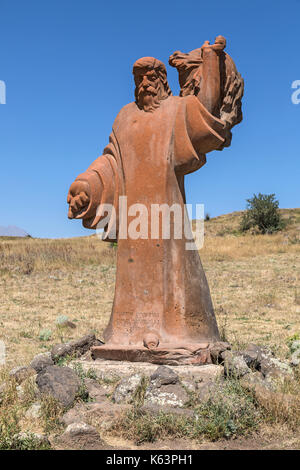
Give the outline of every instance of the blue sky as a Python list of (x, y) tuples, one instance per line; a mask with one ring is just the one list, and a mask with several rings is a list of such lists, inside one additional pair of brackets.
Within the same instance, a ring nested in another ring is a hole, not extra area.
[[(202, 169), (186, 178), (187, 203), (205, 203), (205, 211), (215, 216), (245, 208), (245, 199), (258, 192), (275, 193), (280, 202), (280, 207), (299, 207), (300, 193), (299, 125), (300, 121), (300, 105), (291, 104), (292, 82), (300, 79), (299, 54), (300, 0), (271, 0), (244, 2), (239, 1), (163, 0), (157, 1), (47, 0), (0, 0), (0, 80), (5, 81), (7, 89), (6, 105), (0, 104), (0, 190), (1, 204), (0, 225), (18, 225), (36, 237), (64, 237), (91, 234), (77, 221), (68, 221), (66, 195), (70, 183), (101, 153), (107, 142), (114, 119), (122, 106), (133, 100), (134, 87), (131, 69), (135, 60), (143, 56), (155, 56), (167, 64), (169, 55), (176, 50), (188, 51), (201, 46), (205, 39), (212, 41), (220, 33), (227, 38), (227, 51), (233, 58), (245, 81), (245, 94), (243, 104), (244, 121), (233, 130), (232, 146), (222, 152), (213, 152), (208, 155), (208, 162)], [(176, 70), (168, 67), (168, 80), (175, 95), (179, 90)]]

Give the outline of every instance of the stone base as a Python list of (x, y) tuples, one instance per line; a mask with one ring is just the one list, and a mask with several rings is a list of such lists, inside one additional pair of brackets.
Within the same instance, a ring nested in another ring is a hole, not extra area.
[(98, 359), (119, 361), (140, 362), (144, 362), (156, 364), (172, 365), (172, 366), (188, 364), (197, 365), (212, 364), (212, 352), (215, 348), (216, 344), (226, 344), (224, 343), (201, 343), (199, 344), (193, 344), (182, 346), (178, 345), (162, 344), (155, 348), (150, 348), (133, 346), (119, 347), (115, 345), (108, 345), (96, 346), (91, 348), (91, 355), (93, 359)]
[[(105, 360), (101, 359), (93, 360), (81, 358), (73, 361), (68, 365), (72, 368), (75, 364), (79, 364), (85, 372), (93, 371), (97, 377), (99, 379), (108, 384), (114, 384), (133, 375), (138, 374), (149, 377), (156, 371), (158, 366), (156, 364), (141, 362), (133, 362)], [(196, 367), (193, 365), (178, 365), (176, 368), (176, 372), (182, 381), (193, 381), (199, 383), (205, 383), (208, 381), (218, 381), (224, 376), (224, 368), (220, 365), (208, 364), (200, 367)]]

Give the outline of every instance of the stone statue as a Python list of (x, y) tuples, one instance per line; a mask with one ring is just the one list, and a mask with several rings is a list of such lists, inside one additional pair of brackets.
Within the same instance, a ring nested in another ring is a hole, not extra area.
[[(158, 207), (164, 217), (164, 208), (174, 206), (181, 208), (186, 219), (184, 176), (201, 168), (206, 162), (206, 153), (229, 146), (231, 141), (231, 128), (242, 120), (241, 101), (243, 93), (243, 81), (232, 60), (224, 51), (226, 39), (219, 35), (212, 46), (207, 40), (202, 47), (186, 54), (176, 51), (169, 59), (170, 66), (177, 67), (181, 89), (180, 96), (173, 96), (168, 84), (166, 68), (162, 62), (152, 57), (145, 57), (136, 61), (133, 67), (135, 86), (135, 100), (122, 108), (115, 120), (107, 147), (85, 172), (78, 176), (70, 188), (68, 196), (69, 218), (82, 219), (84, 227), (92, 229), (104, 227), (103, 240), (118, 243), (115, 295), (111, 317), (104, 334), (105, 344), (92, 349), (93, 358), (151, 362), (165, 364), (202, 364), (212, 362), (212, 350), (221, 344), (208, 285), (197, 250), (186, 250), (187, 235), (175, 236), (175, 215), (171, 213), (171, 229), (168, 237), (161, 231), (161, 221), (155, 237), (141, 230), (140, 235), (128, 236), (130, 224), (136, 226), (143, 220), (148, 228), (152, 225), (151, 210)], [(141, 216), (136, 219), (137, 211)]]

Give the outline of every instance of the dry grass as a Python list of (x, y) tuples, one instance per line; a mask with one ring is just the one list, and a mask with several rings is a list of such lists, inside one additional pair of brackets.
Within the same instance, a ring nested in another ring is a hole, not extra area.
[[(35, 387), (34, 379), (31, 377), (25, 380), (22, 385), (22, 395), (17, 391), (15, 379), (9, 376), (7, 368), (0, 369), (0, 382), (6, 386), (1, 394), (0, 423), (0, 450), (7, 449), (44, 449), (49, 447), (44, 444), (39, 444), (31, 437), (32, 433), (42, 433), (45, 427), (43, 421), (41, 424), (40, 420), (31, 418), (26, 416), (26, 412), (36, 399)], [(16, 434), (25, 431), (28, 435), (27, 439), (22, 443), (15, 439)], [(42, 407), (46, 399), (46, 397), (42, 399)], [(47, 424), (52, 420), (48, 420)]]
[(114, 250), (109, 249), (107, 244), (99, 242), (99, 239), (95, 236), (90, 237), (83, 237), (71, 239), (59, 239), (55, 240), (26, 238), (12, 238), (1, 237), (0, 250), (0, 274), (3, 276), (10, 276), (17, 274), (45, 273), (58, 271), (69, 272), (72, 270), (79, 270), (81, 266), (96, 266), (100, 264), (110, 264), (114, 263)]
[(251, 342), (268, 345), (278, 354), (284, 357), (288, 352), (286, 341), (292, 335), (300, 332), (299, 283), (300, 261), (300, 209), (282, 210), (283, 216), (288, 223), (284, 231), (271, 235), (246, 234), (242, 235), (236, 231), (241, 218), (241, 213), (218, 217), (206, 223), (206, 234), (204, 247), (200, 254), (207, 274), (219, 324), (228, 340), (239, 347)]
[[(5, 340), (8, 364), (23, 364), (32, 358), (36, 353), (48, 349), (53, 343), (71, 339), (89, 331), (94, 331), (100, 335), (109, 317), (114, 288), (115, 268), (115, 249), (93, 236), (66, 240), (44, 240), (26, 239), (4, 240), (0, 242), (1, 275), (0, 280), (1, 303), (0, 308), (0, 339)], [(62, 328), (55, 322), (63, 314), (77, 325), (77, 329)]]
[[(95, 236), (61, 240), (25, 239), (0, 239), (0, 339), (4, 340), (7, 348), (7, 364), (11, 366), (27, 363), (34, 355), (50, 348), (54, 343), (78, 337), (88, 331), (94, 331), (100, 337), (109, 318), (114, 294), (115, 266), (115, 249)], [(300, 209), (283, 210), (283, 214), (288, 223), (287, 228), (282, 232), (272, 235), (241, 235), (237, 232), (241, 213), (235, 213), (213, 219), (205, 223), (205, 244), (200, 253), (208, 279), (220, 328), (229, 341), (241, 346), (251, 341), (271, 346), (273, 350), (283, 357), (289, 352), (285, 341), (294, 334), (300, 333), (299, 280), (299, 261), (300, 245), (299, 241)], [(56, 321), (62, 314), (77, 325), (77, 329), (61, 328)]]

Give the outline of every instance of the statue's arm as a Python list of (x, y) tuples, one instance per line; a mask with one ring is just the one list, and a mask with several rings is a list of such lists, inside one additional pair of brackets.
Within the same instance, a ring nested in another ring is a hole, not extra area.
[(209, 113), (217, 117), (219, 117), (221, 95), (221, 85), (220, 62), (220, 55), (219, 50), (215, 50), (212, 46), (202, 46), (202, 58), (203, 62), (202, 67), (202, 71), (201, 84), (200, 89), (197, 95), (196, 95), (201, 104), (202, 103)]
[(218, 36), (214, 45), (208, 45), (204, 44), (202, 47), (202, 55), (203, 61), (201, 73), (201, 84), (199, 91), (196, 95), (198, 99), (213, 116), (219, 118), (224, 124), (226, 129), (224, 147), (229, 146), (231, 142), (231, 129), (242, 121), (242, 99), (244, 91), (244, 81), (240, 74), (237, 70), (234, 62), (230, 56), (224, 52), (226, 41), (222, 36)]
[(225, 132), (225, 124), (219, 119), (213, 116), (194, 95), (189, 95), (180, 100), (175, 122), (174, 143), (174, 166), (177, 173), (182, 174), (190, 173), (199, 169), (206, 163), (206, 153), (214, 150), (218, 150), (223, 147), (225, 140), (224, 134)]
[(231, 128), (242, 121), (241, 101), (244, 89), (244, 83), (242, 77), (238, 72), (232, 59), (224, 50), (226, 46), (226, 39), (222, 36), (218, 36), (212, 45), (207, 41), (199, 48), (188, 53), (184, 53), (177, 51), (170, 56), (169, 63), (177, 69), (179, 74), (179, 82), (181, 87), (180, 96), (182, 97), (195, 96), (199, 102), (203, 105), (207, 112), (224, 123), (225, 130), (223, 134), (225, 138), (222, 148), (230, 145), (231, 141)]
[(84, 226), (88, 228), (94, 228), (101, 219), (102, 215), (96, 213), (101, 204), (113, 204), (114, 199), (115, 181), (113, 170), (108, 156), (104, 155), (95, 160), (84, 173), (80, 174), (71, 185), (67, 199), (69, 206), (68, 218), (83, 219)]

